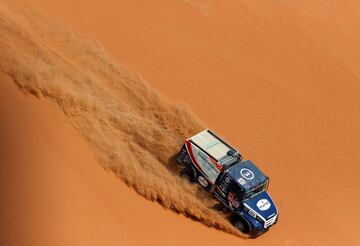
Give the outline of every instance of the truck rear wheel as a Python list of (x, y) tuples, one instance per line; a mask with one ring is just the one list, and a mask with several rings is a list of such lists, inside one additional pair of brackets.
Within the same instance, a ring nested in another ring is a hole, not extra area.
[(178, 163), (183, 164), (183, 161), (186, 156), (187, 153), (185, 148), (183, 147), (177, 156), (176, 159)]
[(180, 171), (180, 178), (181, 176), (184, 180), (185, 179), (191, 183), (195, 181), (196, 179), (194, 172), (195, 171), (190, 168), (185, 168)]
[(191, 182), (191, 180), (189, 174), (185, 172), (180, 172), (180, 177), (185, 180), (189, 182)]
[(225, 209), (224, 205), (220, 203), (218, 203), (214, 205), (213, 208), (218, 211), (224, 211)]

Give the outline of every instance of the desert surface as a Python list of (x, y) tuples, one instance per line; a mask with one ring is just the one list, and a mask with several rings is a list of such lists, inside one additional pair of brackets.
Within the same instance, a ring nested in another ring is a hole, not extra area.
[[(116, 1), (0, 0), (0, 102), (1, 226), (0, 237), (1, 245), (261, 245), (357, 245), (359, 232), (360, 120), (360, 4), (356, 1), (246, 1), (234, 0)], [(270, 192), (279, 210), (279, 223), (258, 239), (248, 239), (233, 228), (221, 213), (212, 209), (213, 201), (205, 198), (201, 189), (181, 181), (172, 158), (180, 148), (184, 139), (208, 126), (241, 151), (246, 159), (252, 159), (270, 178)]]

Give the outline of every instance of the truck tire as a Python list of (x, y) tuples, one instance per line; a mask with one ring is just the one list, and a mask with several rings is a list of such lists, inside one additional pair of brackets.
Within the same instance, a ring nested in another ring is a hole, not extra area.
[(244, 233), (246, 230), (245, 231), (245, 226), (243, 222), (239, 220), (235, 222), (234, 225), (237, 229)]
[(239, 216), (234, 216), (232, 220), (232, 224), (240, 231), (247, 234), (248, 232), (249, 234), (250, 229), (248, 223), (243, 219)]
[(195, 182), (196, 179), (195, 172), (192, 168), (185, 168), (180, 171), (180, 177), (181, 177), (185, 179), (191, 183)]
[(221, 203), (218, 203), (214, 205), (213, 208), (218, 211), (223, 212), (224, 212), (228, 211), (226, 207)]
[(183, 161), (187, 153), (186, 154), (186, 150), (182, 149), (181, 150), (178, 155), (176, 159), (179, 164), (183, 164)]
[(189, 174), (186, 172), (180, 172), (180, 177), (185, 180), (189, 182), (191, 182), (191, 180)]

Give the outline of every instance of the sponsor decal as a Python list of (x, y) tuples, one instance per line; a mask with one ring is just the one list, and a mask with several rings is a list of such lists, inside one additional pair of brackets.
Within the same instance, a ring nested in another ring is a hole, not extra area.
[[(193, 147), (189, 141), (187, 139), (185, 142), (185, 145), (189, 154), (192, 164), (194, 164), (194, 165), (201, 173), (205, 175), (205, 173), (203, 169), (201, 167), (197, 161), (195, 157), (196, 153), (200, 152), (199, 151), (195, 146)], [(213, 183), (211, 182), (213, 181), (209, 180), (210, 183)], [(207, 184), (207, 182), (209, 181), (205, 180)]]
[(271, 206), (271, 203), (266, 199), (262, 199), (258, 201), (257, 204), (256, 204), (259, 209), (259, 210), (264, 211), (268, 210)]
[(225, 181), (226, 183), (230, 183), (230, 178), (229, 177), (225, 177)]
[(246, 168), (242, 168), (240, 171), (241, 176), (245, 179), (248, 180), (252, 180), (254, 178), (254, 174), (250, 169)]
[(234, 199), (233, 203), (232, 201), (232, 205), (234, 208), (238, 208), (240, 204), (238, 200), (236, 199)]
[(227, 188), (227, 185), (221, 184), (217, 187), (223, 192), (225, 192)]
[(208, 182), (207, 181), (203, 176), (199, 176), (198, 178), (198, 182), (204, 187), (206, 188), (208, 186)]
[(234, 208), (238, 208), (240, 204), (238, 200), (236, 198), (235, 194), (234, 194), (231, 192), (229, 192), (228, 195), (228, 200), (230, 203)]
[(232, 203), (235, 198), (235, 195), (231, 192), (229, 192), (228, 195), (228, 197), (227, 197), (230, 203)]
[(218, 187), (215, 189), (220, 193), (222, 197), (226, 197), (226, 196), (223, 190), (222, 190)]
[(243, 178), (239, 178), (238, 181), (241, 185), (245, 185), (246, 183), (246, 182)]
[(274, 216), (275, 215), (277, 214), (275, 213), (274, 213), (270, 215), (266, 218), (268, 219)]

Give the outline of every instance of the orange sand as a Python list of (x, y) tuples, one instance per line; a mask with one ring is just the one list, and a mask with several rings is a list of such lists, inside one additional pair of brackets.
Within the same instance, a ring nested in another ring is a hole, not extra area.
[[(214, 245), (234, 243), (282, 245), (356, 245), (360, 216), (357, 211), (360, 192), (358, 188), (360, 139), (359, 124), (360, 61), (358, 4), (355, 0), (337, 4), (324, 1), (275, 2), (261, 1), (148, 1), (49, 1), (43, 4), (49, 15), (64, 16), (64, 21), (82, 32), (95, 38), (121, 63), (139, 73), (168, 98), (186, 102), (207, 125), (228, 139), (243, 152), (245, 156), (255, 161), (271, 178), (270, 191), (280, 210), (280, 221), (270, 232), (255, 240), (245, 240), (207, 227), (145, 200), (126, 187), (122, 182), (100, 168), (87, 144), (45, 100), (26, 98), (15, 90), (9, 79), (1, 78), (1, 121), (7, 135), (1, 138), (5, 150), (1, 162), (6, 164), (1, 174), (16, 173), (2, 178), (6, 185), (2, 193), (3, 215), (8, 226), (3, 228), (1, 234), (7, 245), (29, 245), (68, 244), (103, 244), (142, 245), (146, 243), (156, 245), (180, 245), (187, 244)], [(33, 165), (29, 171), (22, 166), (25, 160)]]

